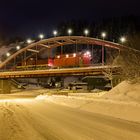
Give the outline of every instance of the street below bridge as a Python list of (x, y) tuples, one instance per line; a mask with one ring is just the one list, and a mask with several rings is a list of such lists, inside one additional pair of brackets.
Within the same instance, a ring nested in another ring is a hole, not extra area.
[(0, 140), (26, 140), (41, 140), (140, 140), (140, 124), (138, 123), (128, 121), (119, 119), (112, 117), (85, 111), (78, 108), (73, 108), (57, 104), (43, 100), (41, 100), (34, 98), (27, 98), (21, 99), (6, 99), (0, 100)]

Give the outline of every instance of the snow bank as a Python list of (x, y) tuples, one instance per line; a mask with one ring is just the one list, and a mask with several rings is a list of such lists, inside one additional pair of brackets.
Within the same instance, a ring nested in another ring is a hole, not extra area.
[(91, 98), (91, 99), (83, 97), (64, 96), (57, 96), (55, 95), (51, 96), (45, 95), (41, 95), (37, 97), (36, 96), (36, 100), (43, 100), (47, 102), (52, 102), (56, 104), (68, 106), (74, 108), (75, 108), (86, 111), (90, 112), (97, 113), (122, 119), (132, 121), (139, 122), (140, 124), (140, 104), (139, 104), (135, 102), (123, 102), (110, 100), (100, 99), (95, 99)]
[(132, 84), (126, 81), (124, 81), (122, 82), (111, 90), (109, 92), (102, 97), (104, 98), (114, 100), (125, 101), (129, 101), (136, 102), (140, 103), (140, 83), (134, 84)]
[(105, 92), (100, 95), (100, 97), (98, 94), (98, 98), (92, 93), (94, 95), (88, 95), (87, 93), (82, 96), (79, 93), (79, 96), (76, 95), (76, 93), (74, 97), (74, 93), (68, 94), (72, 96), (60, 96), (52, 95), (54, 96), (41, 95), (36, 98), (38, 100), (43, 100), (48, 102), (52, 102), (58, 104), (80, 109), (85, 111), (97, 113), (106, 115), (131, 121), (139, 122), (140, 124), (140, 84), (132, 84), (125, 81), (121, 83), (108, 92)]

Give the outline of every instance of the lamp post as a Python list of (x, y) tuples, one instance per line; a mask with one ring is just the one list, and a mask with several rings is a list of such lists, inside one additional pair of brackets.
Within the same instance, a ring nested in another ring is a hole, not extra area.
[[(126, 41), (126, 37), (122, 36), (121, 38), (120, 36), (120, 40), (121, 44), (124, 44)], [(119, 56), (120, 54), (120, 48), (119, 50)]]
[[(84, 31), (85, 36), (87, 37), (89, 33), (89, 31), (90, 30), (86, 29)], [(87, 49), (89, 49), (88, 44), (87, 45)]]
[[(102, 65), (104, 65), (104, 46), (102, 44)], [(104, 32), (102, 32), (101, 35), (103, 39), (104, 40), (106, 36), (106, 33)]]
[(58, 33), (55, 29), (53, 32), (54, 37), (55, 36), (56, 37)]
[(123, 35), (120, 39), (120, 40), (122, 44), (126, 42), (126, 39)]
[(104, 41), (105, 36), (106, 38), (106, 33), (104, 32), (102, 32), (101, 35)]
[(6, 54), (7, 58), (8, 57), (11, 55), (8, 51)]
[(30, 44), (32, 43), (32, 40), (31, 39), (27, 39), (27, 43)]
[(44, 34), (39, 34), (39, 38), (42, 40), (44, 38)]
[(16, 50), (20, 50), (21, 47), (20, 46), (16, 46)]
[(68, 35), (70, 36), (72, 33), (72, 29), (68, 29)]
[(85, 28), (84, 33), (86, 37), (89, 33), (89, 30), (87, 29), (86, 30)]

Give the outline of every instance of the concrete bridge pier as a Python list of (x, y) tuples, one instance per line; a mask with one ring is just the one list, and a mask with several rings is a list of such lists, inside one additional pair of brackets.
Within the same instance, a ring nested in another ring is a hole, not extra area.
[(11, 91), (11, 83), (9, 79), (0, 79), (0, 94), (9, 94)]

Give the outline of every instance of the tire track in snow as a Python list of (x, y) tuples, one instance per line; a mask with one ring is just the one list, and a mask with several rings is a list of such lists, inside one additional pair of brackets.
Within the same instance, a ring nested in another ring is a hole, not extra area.
[(4, 102), (0, 105), (0, 108), (1, 112), (0, 110), (1, 115), (0, 122), (0, 139), (5, 140), (15, 140), (16, 138), (21, 139), (21, 136), (19, 135), (22, 131), (22, 129), (17, 121), (17, 117), (15, 113), (15, 110), (12, 109), (12, 104), (10, 102), (6, 101)]

